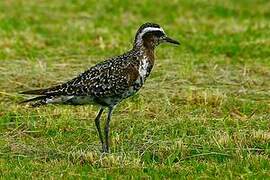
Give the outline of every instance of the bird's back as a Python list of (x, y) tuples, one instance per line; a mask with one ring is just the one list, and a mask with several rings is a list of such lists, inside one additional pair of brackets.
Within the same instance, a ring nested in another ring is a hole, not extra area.
[(65, 83), (45, 89), (35, 90), (23, 92), (23, 94), (28, 94), (41, 95), (42, 99), (38, 101), (38, 105), (50, 103), (59, 103), (80, 104), (97, 103), (104, 106), (109, 106), (114, 105), (121, 101), (121, 100), (130, 96), (137, 92), (142, 86), (146, 77), (149, 75), (148, 71), (152, 69), (147, 66), (147, 59), (145, 55), (140, 51), (136, 50), (132, 50), (124, 54), (110, 59), (109, 59), (98, 64), (90, 68), (83, 73), (71, 80)]

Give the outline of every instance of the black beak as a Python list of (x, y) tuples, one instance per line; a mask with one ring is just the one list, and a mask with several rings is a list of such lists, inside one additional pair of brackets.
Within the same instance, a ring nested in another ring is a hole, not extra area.
[(166, 42), (174, 44), (180, 45), (180, 42), (177, 41), (169, 37), (165, 37), (164, 40)]

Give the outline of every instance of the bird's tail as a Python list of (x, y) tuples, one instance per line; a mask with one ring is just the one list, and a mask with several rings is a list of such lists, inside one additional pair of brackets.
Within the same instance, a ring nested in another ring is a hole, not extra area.
[(24, 100), (20, 102), (20, 104), (29, 103), (31, 103), (29, 104), (33, 107), (36, 107), (47, 104), (47, 102), (48, 96), (39, 96), (37, 97), (36, 97)]
[(46, 93), (47, 89), (38, 89), (36, 90), (32, 90), (21, 92), (19, 93), (21, 94), (38, 95), (39, 95), (39, 96), (32, 98), (21, 101), (20, 104), (29, 103), (32, 107), (36, 107), (47, 104), (48, 95), (43, 95)]
[(34, 89), (36, 90), (31, 90), (20, 92), (20, 94), (24, 94), (35, 95), (43, 95), (49, 90), (47, 89)]

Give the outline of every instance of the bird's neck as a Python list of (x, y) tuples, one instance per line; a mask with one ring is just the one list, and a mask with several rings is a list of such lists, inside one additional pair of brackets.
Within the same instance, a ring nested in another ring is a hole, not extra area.
[(136, 51), (137, 51), (139, 55), (142, 58), (139, 58), (139, 60), (143, 59), (147, 59), (152, 66), (154, 65), (155, 59), (154, 48), (152, 48), (141, 45), (141, 46), (136, 47), (136, 46), (132, 49)]
[(134, 48), (143, 48), (147, 49), (151, 50), (150, 49), (154, 51), (154, 50), (156, 46), (155, 42), (152, 37), (148, 36), (144, 37), (146, 38), (139, 38), (135, 39), (134, 44)]

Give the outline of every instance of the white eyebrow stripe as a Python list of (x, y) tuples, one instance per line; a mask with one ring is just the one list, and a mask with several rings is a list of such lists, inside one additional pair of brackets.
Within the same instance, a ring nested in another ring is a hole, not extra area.
[(143, 41), (142, 40), (143, 35), (148, 32), (153, 31), (160, 31), (165, 34), (164, 30), (160, 27), (161, 28), (153, 27), (146, 27), (148, 28), (144, 28), (142, 31), (142, 32), (139, 33), (137, 37), (136, 35), (135, 44), (135, 46), (139, 46), (142, 45)]
[(160, 31), (164, 33), (165, 34), (164, 30), (160, 27), (161, 28), (152, 27), (148, 27), (144, 29), (143, 30), (140, 34), (140, 36), (142, 36), (146, 33), (152, 31)]

